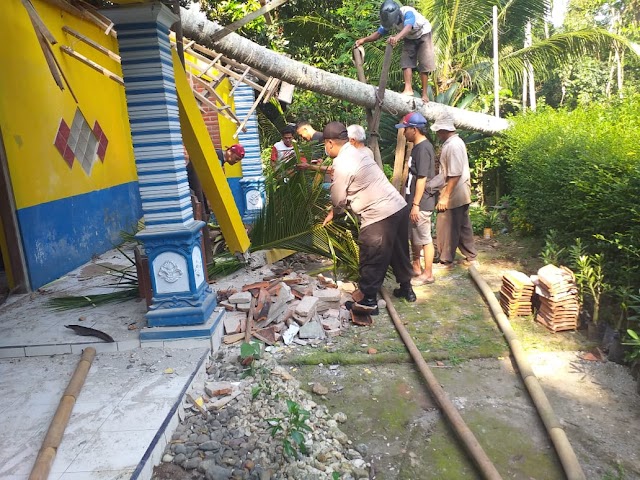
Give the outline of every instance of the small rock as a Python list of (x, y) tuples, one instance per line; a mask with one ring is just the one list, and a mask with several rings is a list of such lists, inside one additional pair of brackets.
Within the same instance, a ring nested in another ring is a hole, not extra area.
[(337, 413), (333, 415), (333, 419), (337, 422), (341, 423), (345, 423), (347, 420), (347, 416), (345, 413), (341, 412), (337, 412)]
[(378, 353), (377, 350), (377, 349), (370, 347), (372, 348), (368, 348), (367, 352), (369, 355), (373, 355)]
[(312, 387), (312, 392), (318, 395), (325, 395), (329, 392), (328, 388), (325, 387), (319, 383), (314, 383)]

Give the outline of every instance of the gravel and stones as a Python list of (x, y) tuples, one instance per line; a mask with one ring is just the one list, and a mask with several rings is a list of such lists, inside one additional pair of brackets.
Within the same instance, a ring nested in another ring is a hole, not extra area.
[[(346, 415), (341, 412), (331, 414), (326, 407), (313, 401), (309, 394), (301, 389), (299, 383), (267, 353), (263, 353), (262, 358), (254, 361), (251, 371), (254, 376), (242, 375), (249, 367), (242, 367), (239, 347), (224, 347), (214, 354), (215, 358), (208, 370), (206, 384), (225, 382), (235, 387), (230, 400), (221, 408), (216, 408), (222, 397), (210, 397), (202, 390), (203, 408), (187, 409), (185, 418), (175, 431), (162, 457), (163, 463), (170, 463), (171, 468), (181, 467), (182, 471), (180, 478), (213, 480), (242, 479), (268, 480), (273, 479), (324, 479), (361, 480), (368, 479), (370, 466), (359, 450), (339, 428), (339, 424), (346, 422)], [(304, 442), (308, 454), (297, 453), (295, 457), (285, 455), (283, 448), (285, 434), (281, 431), (272, 437), (269, 427), (278, 422), (270, 419), (279, 419), (285, 430), (288, 424), (287, 401), (293, 401), (310, 414), (306, 424), (312, 429), (304, 434)]]

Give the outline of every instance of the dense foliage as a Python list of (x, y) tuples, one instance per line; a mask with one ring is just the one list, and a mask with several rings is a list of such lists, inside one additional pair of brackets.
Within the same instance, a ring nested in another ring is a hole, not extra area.
[(597, 104), (572, 111), (545, 109), (537, 113), (515, 118), (513, 127), (501, 138), (494, 141), (494, 153), (503, 158), (507, 166), (507, 182), (512, 205), (511, 219), (516, 230), (542, 235), (556, 230), (560, 246), (569, 246), (579, 237), (586, 249), (593, 254), (603, 252), (605, 257), (605, 272), (612, 283), (619, 285), (640, 285), (640, 209), (637, 200), (640, 196), (640, 152), (637, 135), (640, 130), (640, 95), (609, 106)]

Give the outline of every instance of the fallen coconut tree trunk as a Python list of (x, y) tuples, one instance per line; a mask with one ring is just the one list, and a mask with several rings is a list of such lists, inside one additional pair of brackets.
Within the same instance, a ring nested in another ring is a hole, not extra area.
[[(220, 25), (207, 19), (204, 13), (200, 12), (197, 7), (188, 9), (181, 8), (181, 17), (184, 36), (216, 51), (269, 75), (307, 90), (348, 101), (372, 110), (376, 103), (376, 86), (366, 85), (355, 79), (348, 78), (316, 68), (286, 57), (259, 45), (235, 33), (230, 33), (215, 43), (209, 40), (214, 34), (222, 29)], [(417, 110), (433, 122), (441, 112), (448, 110), (458, 128), (476, 131), (493, 135), (509, 127), (507, 120), (476, 112), (469, 111), (447, 106), (433, 102), (423, 103), (419, 98), (402, 95), (386, 89), (382, 110), (399, 117)]]

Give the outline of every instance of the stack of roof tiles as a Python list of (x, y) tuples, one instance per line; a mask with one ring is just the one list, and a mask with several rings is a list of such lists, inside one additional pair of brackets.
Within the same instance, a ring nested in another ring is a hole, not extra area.
[(524, 273), (516, 271), (507, 271), (502, 278), (502, 286), (500, 292), (500, 303), (505, 314), (510, 318), (530, 315), (532, 311), (532, 298), (534, 291), (534, 285), (530, 278)]
[(535, 287), (535, 292), (539, 296), (540, 306), (536, 316), (537, 321), (553, 332), (577, 329), (579, 310), (578, 290), (573, 272), (565, 267), (557, 267), (551, 264), (543, 267), (539, 270), (537, 276), (532, 277)]

